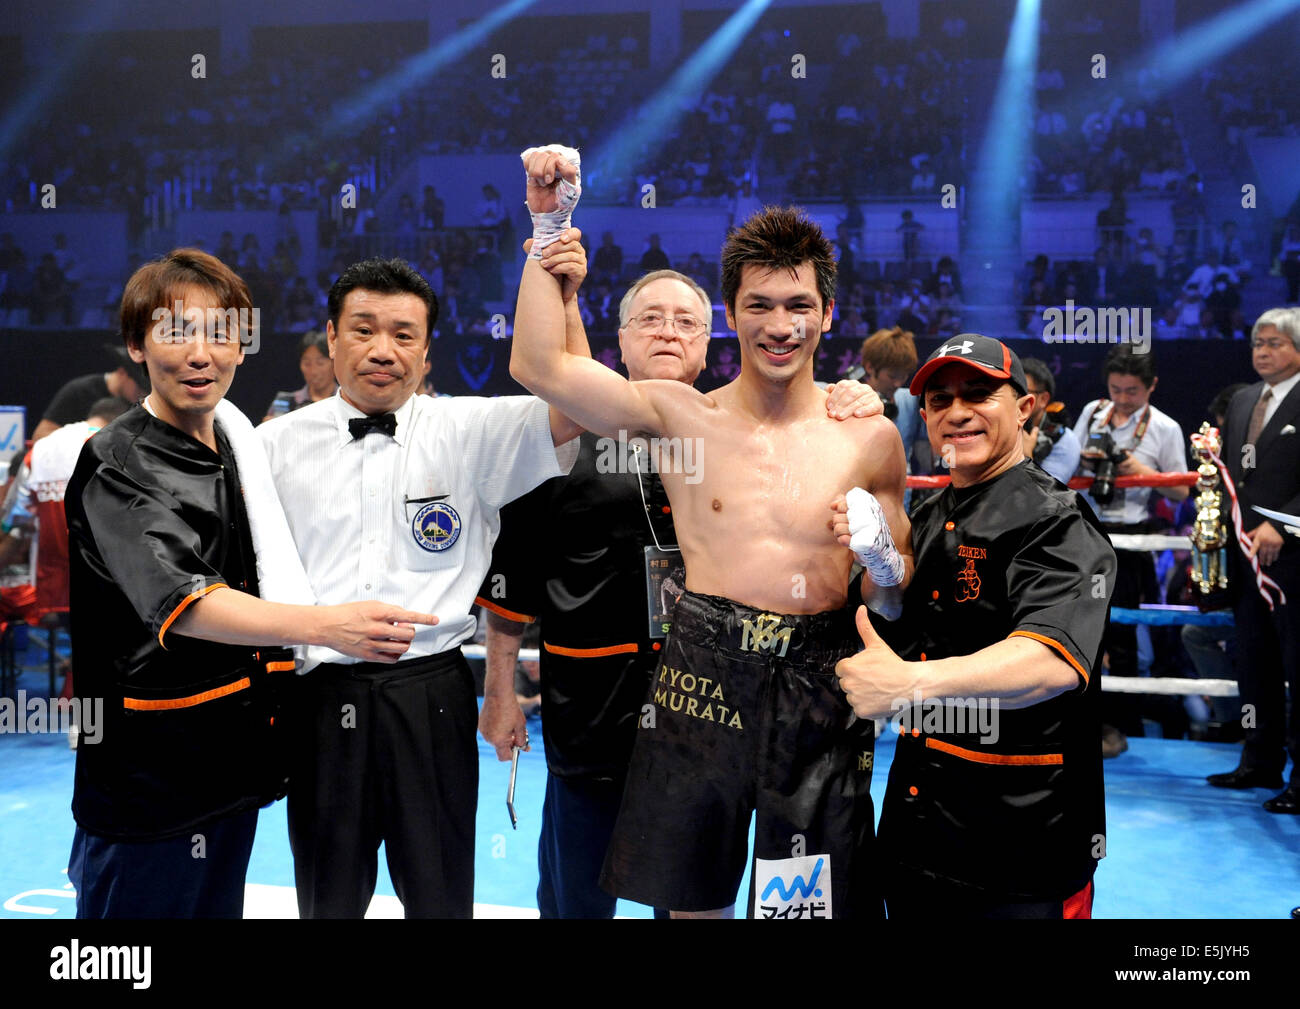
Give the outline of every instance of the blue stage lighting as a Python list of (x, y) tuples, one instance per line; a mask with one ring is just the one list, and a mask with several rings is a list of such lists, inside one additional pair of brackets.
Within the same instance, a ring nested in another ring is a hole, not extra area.
[(601, 179), (621, 178), (630, 173), (637, 162), (645, 145), (654, 142), (661, 143), (670, 137), (687, 101), (699, 98), (768, 6), (772, 0), (748, 0), (745, 4), (725, 21), (709, 39), (676, 70), (665, 84), (622, 122), (609, 138), (599, 145), (594, 157), (584, 160), (584, 180), (594, 189)]

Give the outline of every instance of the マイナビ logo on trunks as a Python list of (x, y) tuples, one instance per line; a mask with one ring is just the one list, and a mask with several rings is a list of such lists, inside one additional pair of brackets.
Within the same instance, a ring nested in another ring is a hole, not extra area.
[(781, 628), (782, 619), (779, 615), (767, 614), (760, 614), (752, 621), (748, 619), (743, 620), (740, 648), (744, 651), (775, 651), (777, 656), (785, 658), (793, 628), (787, 627)]
[(442, 552), (453, 546), (459, 537), (461, 529), (461, 519), (454, 508), (444, 502), (435, 502), (422, 507), (417, 513), (412, 524), (412, 532), (416, 543), (422, 548), (431, 552)]
[(831, 918), (833, 914), (831, 891), (831, 858), (829, 854), (810, 854), (797, 857), (771, 860), (754, 858), (754, 877), (755, 909), (759, 918), (780, 920)]
[(955, 602), (961, 602), (977, 599), (980, 593), (981, 581), (975, 565), (975, 560), (982, 560), (987, 558), (987, 548), (980, 547), (958, 546), (958, 556), (966, 560), (966, 564), (957, 575), (958, 587), (955, 594)]

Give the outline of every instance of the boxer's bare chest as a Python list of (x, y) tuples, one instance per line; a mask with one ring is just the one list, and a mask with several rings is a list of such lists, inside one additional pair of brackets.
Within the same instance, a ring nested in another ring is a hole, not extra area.
[[(831, 534), (831, 499), (864, 480), (862, 432), (854, 421), (836, 422), (821, 414), (781, 424), (763, 424), (725, 410), (716, 411), (698, 435), (693, 474), (665, 459), (664, 481), (673, 504), (674, 523), (687, 565), (688, 583), (693, 589), (750, 601), (768, 600), (788, 613), (836, 605), (846, 580), (850, 559)], [(804, 594), (791, 599), (793, 588), (800, 588)]]

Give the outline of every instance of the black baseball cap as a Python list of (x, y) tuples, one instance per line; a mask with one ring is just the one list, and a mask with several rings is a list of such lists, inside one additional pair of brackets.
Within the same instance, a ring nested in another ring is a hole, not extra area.
[(967, 332), (950, 338), (930, 355), (911, 380), (909, 391), (914, 395), (921, 395), (928, 379), (934, 372), (950, 363), (964, 364), (992, 377), (1009, 381), (1021, 395), (1027, 394), (1027, 384), (1023, 366), (1017, 354), (1003, 343), (993, 338)]

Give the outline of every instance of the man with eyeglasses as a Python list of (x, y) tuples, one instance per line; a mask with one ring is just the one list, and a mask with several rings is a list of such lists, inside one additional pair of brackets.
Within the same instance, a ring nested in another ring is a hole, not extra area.
[[(738, 379), (706, 395), (672, 380), (632, 382), (565, 352), (563, 292), (544, 272), (568, 256), (555, 241), (573, 235), (568, 222), (581, 190), (575, 152), (553, 147), (524, 152), (536, 244), (521, 281), (510, 371), (521, 383), (599, 435), (650, 436), (671, 508), (688, 578), (639, 719), (626, 788), (600, 882), (614, 895), (671, 910), (674, 917), (730, 917), (748, 858), (749, 821), (756, 816), (751, 910), (762, 917), (880, 917), (883, 907), (869, 866), (875, 825), (870, 793), (874, 725), (854, 718), (834, 675), (834, 663), (856, 650), (858, 639), (848, 596), (859, 589), (870, 605), (894, 617), (910, 567), (908, 525), (901, 506), (906, 468), (899, 434), (883, 416), (832, 421), (812, 374), (820, 336), (831, 328), (837, 268), (822, 230), (796, 208), (767, 207), (729, 235), (722, 252), (722, 286), (728, 326), (736, 331), (742, 364)], [(847, 491), (852, 549), (837, 544), (832, 523)], [(849, 578), (855, 555), (866, 570), (860, 582)]]
[[(567, 477), (552, 479), (503, 509), (491, 567), (476, 601), (487, 609), (487, 673), (479, 729), (502, 761), (511, 759), (513, 747), (528, 748), (527, 723), (513, 690), (513, 675), (526, 626), (538, 621), (541, 632), (540, 673), (547, 780), (538, 851), (538, 906), (542, 918), (610, 918), (617, 900), (599, 888), (599, 875), (619, 808), (638, 722), (683, 578), (669, 501), (645, 441), (584, 433), (575, 467)], [(691, 278), (672, 270), (656, 270), (636, 280), (619, 305), (621, 358), (632, 381), (664, 380), (693, 385), (705, 366), (712, 310), (708, 294)], [(838, 419), (880, 411), (879, 399), (869, 387), (850, 381), (827, 400), (828, 411)], [(582, 325), (574, 286), (565, 286), (567, 339), (572, 347)], [(574, 241), (556, 247), (581, 255), (581, 243)]]
[[(1283, 534), (1277, 523), (1254, 510), (1255, 505), (1288, 514), (1300, 514), (1300, 314), (1290, 307), (1263, 312), (1252, 329), (1252, 364), (1262, 381), (1239, 391), (1229, 403), (1223, 435), (1223, 456), (1237, 491), (1243, 528), (1251, 544), (1249, 551), (1228, 550), (1233, 559), (1230, 581), (1238, 643), (1237, 672), (1243, 707), (1254, 711), (1254, 719), (1246, 719), (1246, 737), (1237, 769), (1208, 776), (1210, 785), (1236, 789), (1281, 787), (1288, 749), (1292, 760), (1290, 784), (1263, 806), (1271, 813), (1300, 815), (1300, 703), (1296, 703), (1300, 662), (1300, 539)], [(1262, 596), (1249, 558), (1258, 558), (1261, 574), (1273, 580), (1285, 595), (1272, 591), (1272, 606)], [(1292, 701), (1288, 720), (1285, 683), (1290, 681)]]

